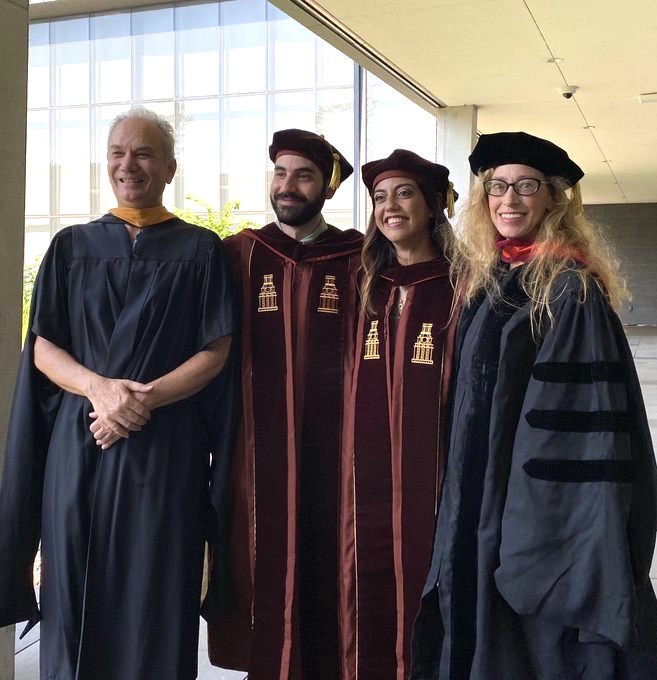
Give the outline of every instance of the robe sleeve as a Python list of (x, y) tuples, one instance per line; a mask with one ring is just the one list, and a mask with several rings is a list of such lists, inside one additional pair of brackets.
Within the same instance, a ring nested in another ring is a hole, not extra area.
[[(202, 608), (203, 615), (207, 616), (208, 611), (225, 611), (233, 606), (231, 578), (228, 566), (228, 520), (231, 506), (228, 485), (231, 469), (231, 456), (236, 426), (237, 406), (235, 395), (238, 364), (239, 340), (233, 336), (230, 353), (220, 374), (205, 388), (201, 401), (205, 414), (210, 436), (212, 459), (210, 486), (210, 506), (208, 515), (207, 540), (211, 547), (211, 558), (207, 593)], [(200, 325), (198, 343), (199, 351), (214, 339), (235, 333), (238, 310), (236, 306), (228, 260), (222, 243), (217, 238), (207, 256), (203, 289), (203, 317)]]
[(59, 232), (54, 238), (41, 264), (32, 295), (32, 299), (30, 327), (32, 334), (41, 336), (70, 353), (71, 349), (71, 340), (68, 307), (68, 294), (67, 277), (72, 255), (72, 228), (68, 228)]
[(214, 340), (232, 334), (235, 329), (235, 311), (230, 273), (224, 248), (219, 238), (212, 235), (211, 243), (203, 262), (203, 279), (201, 287), (201, 316), (199, 326), (197, 344), (197, 351), (201, 350)]
[(60, 402), (61, 390), (36, 369), (34, 362), (34, 344), (37, 333), (66, 349), (70, 347), (66, 298), (66, 271), (70, 256), (70, 230), (63, 230), (53, 241), (40, 268), (33, 292), (28, 333), (20, 361), (7, 434), (0, 500), (0, 627), (25, 620), (29, 622), (24, 634), (40, 619), (33, 584), (33, 566), (40, 539), (42, 494), (46, 458), (51, 432)]
[(580, 642), (609, 640), (621, 646), (637, 646), (637, 620), (645, 617), (640, 610), (655, 612), (655, 600), (649, 577), (657, 520), (655, 460), (637, 376), (621, 324), (595, 282), (591, 281), (586, 300), (581, 302), (581, 287), (572, 281), (554, 304), (555, 318), (539, 346), (516, 430), (502, 524), (500, 563), (494, 577), (500, 594), (517, 613), (578, 630)]
[(232, 498), (229, 484), (232, 470), (232, 455), (237, 428), (239, 412), (239, 403), (237, 399), (237, 380), (239, 367), (238, 356), (239, 352), (234, 338), (230, 354), (221, 373), (210, 387), (213, 396), (214, 410), (209, 414), (212, 421), (212, 460), (210, 484), (210, 507), (207, 539), (210, 549), (208, 588), (200, 613), (209, 621), (219, 614), (231, 611), (235, 606), (234, 583), (229, 564), (229, 531), (232, 508)]

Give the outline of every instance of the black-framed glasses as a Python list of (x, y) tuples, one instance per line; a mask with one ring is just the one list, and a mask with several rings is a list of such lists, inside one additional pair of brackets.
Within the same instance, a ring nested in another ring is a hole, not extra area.
[(523, 178), (513, 183), (509, 183), (500, 179), (491, 179), (484, 182), (484, 190), (489, 195), (499, 197), (505, 195), (509, 187), (512, 187), (516, 194), (523, 196), (527, 196), (535, 194), (539, 189), (541, 184), (548, 184), (550, 183), (534, 178)]

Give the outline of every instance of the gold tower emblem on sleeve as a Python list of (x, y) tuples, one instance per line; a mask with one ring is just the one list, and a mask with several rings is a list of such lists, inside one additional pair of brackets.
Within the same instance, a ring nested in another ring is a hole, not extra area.
[(273, 280), (273, 274), (265, 274), (258, 298), (258, 312), (270, 312), (278, 310), (277, 301), (277, 294)]
[(372, 320), (365, 343), (365, 347), (364, 360), (378, 359), (380, 358), (379, 349), (378, 320)]
[(433, 356), (434, 346), (431, 331), (433, 324), (431, 323), (422, 323), (422, 329), (418, 336), (414, 345), (414, 354), (410, 362), (420, 364), (433, 365)]
[(337, 314), (338, 310), (339, 295), (335, 283), (336, 277), (333, 275), (325, 275), (325, 281), (320, 296), (317, 312)]

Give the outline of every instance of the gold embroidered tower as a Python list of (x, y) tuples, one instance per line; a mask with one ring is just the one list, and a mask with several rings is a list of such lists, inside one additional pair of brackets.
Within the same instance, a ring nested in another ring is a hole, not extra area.
[(365, 343), (365, 349), (364, 360), (375, 359), (380, 359), (379, 350), (378, 320), (372, 320)]
[(263, 283), (258, 298), (259, 303), (258, 312), (264, 312), (277, 311), (277, 293), (273, 281), (273, 274), (264, 274)]
[(421, 332), (418, 336), (414, 345), (414, 354), (411, 360), (414, 363), (433, 365), (433, 356), (434, 346), (431, 331), (433, 324), (431, 323), (423, 323)]
[(332, 275), (325, 275), (325, 281), (320, 296), (318, 312), (337, 314), (339, 297), (337, 288), (335, 284), (336, 277)]

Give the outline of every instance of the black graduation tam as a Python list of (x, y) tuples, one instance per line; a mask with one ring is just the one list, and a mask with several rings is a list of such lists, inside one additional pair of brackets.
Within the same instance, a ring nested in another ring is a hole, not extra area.
[(369, 162), (362, 166), (362, 178), (371, 196), (376, 184), (384, 179), (391, 177), (406, 177), (412, 179), (437, 193), (441, 193), (446, 196), (449, 186), (449, 171), (446, 167), (429, 161), (411, 151), (403, 149), (396, 149), (386, 158)]
[(322, 135), (299, 129), (285, 129), (274, 133), (269, 150), (270, 159), (274, 162), (281, 155), (297, 155), (309, 159), (318, 166), (327, 180), (329, 188), (337, 189), (341, 183), (353, 173), (353, 167), (336, 148), (331, 145)]
[(474, 174), (506, 164), (521, 164), (535, 168), (547, 176), (561, 176), (571, 188), (585, 175), (582, 169), (570, 159), (565, 151), (550, 141), (522, 132), (501, 132), (492, 134), (482, 134), (469, 158), (470, 166)]

